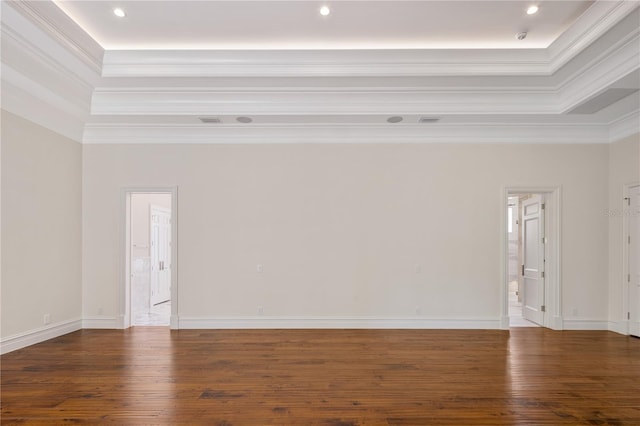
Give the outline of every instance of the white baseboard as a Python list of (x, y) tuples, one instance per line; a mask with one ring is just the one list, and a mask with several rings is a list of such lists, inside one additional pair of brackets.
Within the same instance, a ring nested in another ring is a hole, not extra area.
[(84, 327), (82, 319), (72, 319), (51, 324), (35, 329), (4, 338), (0, 342), (0, 354), (4, 354), (57, 337), (79, 330)]
[(99, 317), (87, 317), (83, 318), (82, 323), (82, 329), (117, 329), (122, 328), (119, 323), (118, 318), (114, 317), (108, 317), (103, 316)]
[(624, 320), (622, 321), (609, 321), (608, 324), (608, 330), (614, 332), (625, 335), (629, 335), (629, 322), (628, 320)]
[(577, 319), (573, 320), (564, 320), (563, 325), (563, 330), (600, 330), (609, 331), (609, 321), (605, 320), (592, 320)]
[(564, 321), (562, 316), (553, 316), (551, 319), (551, 329), (559, 331), (564, 329)]
[(406, 318), (353, 317), (326, 317), (322, 318), (300, 317), (180, 317), (176, 319), (178, 329), (274, 329), (279, 328), (290, 329), (303, 328), (316, 329), (320, 328), (341, 329), (501, 329), (501, 319), (440, 319)]

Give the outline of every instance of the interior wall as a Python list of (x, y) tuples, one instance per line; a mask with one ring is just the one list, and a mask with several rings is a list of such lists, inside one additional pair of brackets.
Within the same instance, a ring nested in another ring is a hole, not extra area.
[(623, 199), (625, 196), (623, 190), (625, 184), (640, 183), (640, 133), (609, 144), (609, 200), (608, 207), (602, 214), (607, 218), (609, 230), (608, 258), (609, 262), (609, 316), (613, 328), (625, 333), (621, 324), (626, 317), (626, 313), (623, 309), (623, 299), (628, 296), (624, 290), (624, 277), (626, 273), (623, 269), (624, 240), (623, 231), (624, 217), (629, 211)]
[(2, 151), (1, 164), (2, 221), (1, 228), (1, 308), (1, 335), (3, 339), (45, 327), (44, 314), (50, 314), (51, 326), (81, 319), (81, 244), (82, 148), (81, 144), (3, 110), (2, 115), (1, 147)]
[[(117, 317), (120, 249), (120, 188), (127, 186), (178, 186), (178, 311), (180, 318), (253, 318), (274, 318), (385, 318), (500, 319), (500, 211), (503, 185), (563, 186), (563, 310), (596, 321), (607, 321), (607, 246), (607, 220), (601, 213), (607, 205), (608, 145), (497, 145), (401, 144), (339, 145), (335, 144), (227, 145), (139, 145), (86, 145), (83, 150), (84, 310), (88, 316), (104, 312), (105, 319)], [(263, 264), (263, 273), (257, 273), (256, 264)]]

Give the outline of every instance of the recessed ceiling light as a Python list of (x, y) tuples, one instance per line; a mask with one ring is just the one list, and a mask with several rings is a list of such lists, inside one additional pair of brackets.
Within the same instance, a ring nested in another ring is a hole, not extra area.
[(538, 6), (534, 5), (532, 6), (531, 6), (527, 9), (527, 13), (528, 15), (532, 15), (538, 12), (539, 8)]
[(250, 117), (242, 116), (240, 116), (236, 118), (237, 121), (241, 123), (247, 124), (252, 122), (254, 120)]
[(392, 123), (398, 123), (402, 121), (403, 121), (403, 117), (399, 116), (392, 116), (388, 118), (387, 117), (387, 122)]
[(113, 11), (114, 15), (115, 15), (118, 17), (122, 18), (126, 16), (126, 14), (124, 10), (120, 8), (115, 8)]
[(328, 16), (330, 13), (331, 12), (329, 7), (325, 6), (322, 6), (319, 11), (322, 16)]

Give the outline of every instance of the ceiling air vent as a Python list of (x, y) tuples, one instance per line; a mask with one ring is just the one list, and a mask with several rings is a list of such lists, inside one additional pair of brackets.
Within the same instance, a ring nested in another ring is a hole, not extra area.
[(221, 121), (218, 117), (214, 117), (202, 116), (197, 118), (203, 123), (212, 124), (217, 124), (221, 123)]
[(441, 120), (441, 117), (422, 117), (419, 119), (419, 123), (433, 123), (437, 122)]

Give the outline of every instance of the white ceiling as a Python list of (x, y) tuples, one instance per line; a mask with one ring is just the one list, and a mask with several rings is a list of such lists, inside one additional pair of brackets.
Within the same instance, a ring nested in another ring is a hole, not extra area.
[[(15, 0), (2, 2), (2, 107), (83, 143), (187, 143), (408, 142), (601, 143), (639, 132), (640, 128), (640, 0), (563, 1), (315, 1), (50, 1)], [(328, 18), (317, 13), (323, 3), (333, 8)], [(525, 9), (534, 3), (541, 7), (537, 15), (528, 16)], [(123, 20), (113, 15), (113, 7), (125, 8), (127, 15)], [(523, 42), (514, 37), (519, 30), (530, 34)], [(215, 117), (218, 123), (201, 123), (202, 116)], [(437, 122), (422, 123), (424, 116), (440, 118)], [(387, 121), (391, 116), (404, 117), (398, 124)], [(252, 123), (238, 122), (237, 117), (251, 117)]]
[[(434, 48), (461, 49), (546, 48), (556, 40), (594, 1), (515, 1), (311, 1), (307, 0), (287, 1), (98, 1), (56, 0), (56, 4), (107, 50), (156, 49), (408, 49)], [(119, 19), (112, 12), (115, 6), (123, 8), (128, 16)], [(526, 15), (527, 7), (535, 4), (541, 7), (536, 15)], [(330, 16), (321, 16), (318, 11), (323, 4), (331, 7)], [(523, 31), (529, 32), (524, 41), (516, 40), (515, 34)]]

